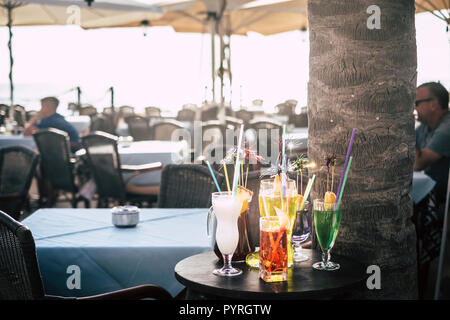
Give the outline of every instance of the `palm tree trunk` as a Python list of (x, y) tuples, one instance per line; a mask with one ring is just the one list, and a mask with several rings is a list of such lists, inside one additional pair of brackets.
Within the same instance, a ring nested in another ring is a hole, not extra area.
[[(356, 127), (356, 133), (351, 154), (353, 160), (342, 200), (344, 209), (339, 234), (332, 253), (348, 256), (360, 261), (367, 265), (378, 265), (381, 269), (381, 289), (355, 293), (356, 297), (398, 299), (417, 298), (416, 238), (414, 226), (411, 221), (412, 203), (409, 194), (412, 181), (415, 138), (413, 112), (416, 84), (416, 70), (417, 66), (414, 15), (414, 0), (352, 0), (308, 0), (308, 15), (310, 30), (310, 51), (308, 97), (309, 136), (308, 147), (308, 156), (318, 164), (316, 181), (326, 181), (326, 158), (336, 153), (337, 159), (336, 175), (341, 173), (352, 131)], [(379, 5), (381, 12), (381, 29), (368, 29), (366, 20), (372, 15), (365, 10), (373, 4)], [(325, 190), (320, 190), (325, 184), (316, 183), (313, 189), (311, 199), (323, 197)]]

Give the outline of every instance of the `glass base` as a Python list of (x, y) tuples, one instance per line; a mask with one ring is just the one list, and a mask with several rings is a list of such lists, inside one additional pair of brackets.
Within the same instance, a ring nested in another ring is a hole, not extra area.
[(340, 269), (340, 265), (337, 263), (336, 263), (329, 261), (326, 263), (325, 263), (321, 261), (316, 263), (315, 262), (312, 266), (314, 269), (319, 270), (328, 271), (332, 271)]
[(220, 276), (229, 277), (237, 276), (243, 273), (241, 269), (230, 267), (232, 268), (230, 268), (223, 267), (219, 269), (215, 269), (213, 272), (213, 274)]
[(309, 260), (309, 256), (306, 255), (300, 252), (295, 252), (294, 255), (294, 262), (303, 262)]

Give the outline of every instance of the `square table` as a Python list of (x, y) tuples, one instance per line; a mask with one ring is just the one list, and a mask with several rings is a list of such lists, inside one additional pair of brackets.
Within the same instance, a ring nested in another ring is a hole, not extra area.
[[(140, 223), (134, 228), (118, 228), (113, 225), (110, 209), (41, 209), (21, 222), (29, 227), (35, 239), (38, 262), (46, 294), (62, 296), (88, 296), (144, 284), (153, 284), (161, 286), (175, 296), (185, 288), (175, 279), (173, 271), (176, 264), (188, 256), (212, 250), (211, 241), (207, 235), (206, 225), (208, 209), (140, 209)], [(69, 289), (74, 266), (80, 270), (80, 288)]]

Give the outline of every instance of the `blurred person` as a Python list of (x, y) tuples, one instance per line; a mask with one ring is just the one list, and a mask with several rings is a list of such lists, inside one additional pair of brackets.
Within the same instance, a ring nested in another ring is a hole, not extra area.
[(415, 109), (417, 112), (418, 120), (421, 124), (416, 130), (416, 142), (414, 166), (415, 171), (423, 171), (437, 182), (434, 191), (438, 203), (444, 203), (447, 189), (450, 159), (450, 116), (448, 102), (449, 104), (449, 94), (446, 88), (442, 84), (434, 82), (429, 82), (421, 85), (417, 88), (416, 93)]
[(23, 133), (25, 136), (29, 136), (40, 129), (55, 128), (67, 132), (70, 138), (70, 142), (72, 151), (77, 150), (80, 146), (80, 142), (79, 135), (76, 129), (61, 115), (57, 112), (57, 108), (59, 104), (59, 100), (54, 97), (46, 97), (41, 100), (41, 108), (37, 116), (33, 117), (29, 121), (26, 125)]

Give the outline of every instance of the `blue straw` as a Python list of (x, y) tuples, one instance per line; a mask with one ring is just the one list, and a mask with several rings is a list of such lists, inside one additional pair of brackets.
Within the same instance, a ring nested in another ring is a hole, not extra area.
[(210, 171), (215, 184), (218, 191), (221, 192), (221, 190), (215, 176), (211, 167), (208, 160), (207, 162), (206, 160), (206, 163)]

